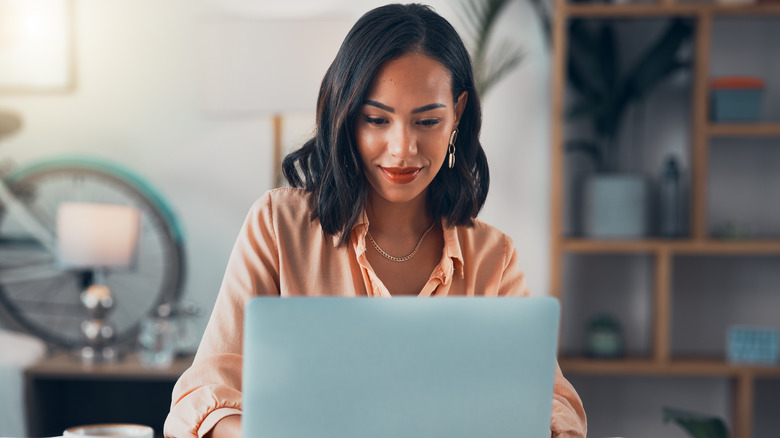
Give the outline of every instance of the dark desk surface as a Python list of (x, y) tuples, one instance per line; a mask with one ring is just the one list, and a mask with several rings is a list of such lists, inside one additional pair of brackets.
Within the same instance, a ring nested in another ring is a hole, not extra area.
[(30, 437), (60, 435), (65, 428), (86, 424), (109, 423), (131, 423), (144, 424), (154, 427), (156, 436), (162, 436), (162, 426), (170, 408), (172, 389), (177, 379), (192, 363), (192, 357), (177, 358), (170, 368), (162, 369), (145, 369), (134, 354), (126, 355), (122, 361), (112, 364), (100, 364), (84, 365), (76, 358), (66, 353), (58, 353), (46, 358), (25, 370), (27, 421)]

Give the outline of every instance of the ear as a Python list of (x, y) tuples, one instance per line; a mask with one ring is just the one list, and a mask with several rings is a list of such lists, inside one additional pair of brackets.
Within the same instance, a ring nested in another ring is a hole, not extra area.
[(456, 101), (454, 106), (455, 112), (455, 127), (457, 127), (460, 121), (462, 115), (465, 109), (468, 97), (468, 92), (464, 90), (458, 97)]

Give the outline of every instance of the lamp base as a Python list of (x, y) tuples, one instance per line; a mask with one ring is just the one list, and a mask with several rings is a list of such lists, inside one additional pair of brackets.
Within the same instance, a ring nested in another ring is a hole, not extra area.
[(75, 353), (83, 364), (106, 363), (117, 363), (121, 358), (120, 350), (114, 346), (103, 346), (101, 347), (85, 346)]
[(120, 353), (115, 345), (115, 329), (113, 325), (107, 318), (109, 313), (113, 310), (115, 303), (108, 286), (103, 284), (105, 273), (99, 270), (95, 272), (101, 282), (90, 285), (80, 296), (82, 303), (91, 317), (81, 322), (81, 329), (87, 344), (77, 352), (83, 364), (101, 363), (116, 363), (120, 357)]

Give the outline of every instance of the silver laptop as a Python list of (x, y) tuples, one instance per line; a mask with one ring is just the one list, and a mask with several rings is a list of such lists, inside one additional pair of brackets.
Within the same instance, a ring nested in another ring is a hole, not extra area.
[(283, 298), (259, 297), (251, 300), (245, 314), (242, 435), (247, 438), (326, 438), (549, 437), (558, 331), (559, 305), (553, 297), (483, 298)]

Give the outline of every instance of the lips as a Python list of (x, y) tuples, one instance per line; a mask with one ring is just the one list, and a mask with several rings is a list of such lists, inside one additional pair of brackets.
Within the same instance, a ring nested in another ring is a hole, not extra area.
[(408, 184), (414, 181), (422, 169), (419, 167), (405, 167), (401, 168), (397, 167), (380, 167), (381, 170), (385, 178), (392, 183), (397, 184)]

